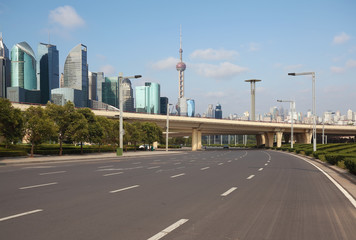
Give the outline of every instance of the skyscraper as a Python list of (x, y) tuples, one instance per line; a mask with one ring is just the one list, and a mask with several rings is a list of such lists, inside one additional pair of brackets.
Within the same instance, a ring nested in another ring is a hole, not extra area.
[(123, 111), (128, 112), (133, 112), (134, 110), (134, 105), (133, 90), (131, 85), (131, 81), (127, 78), (126, 78), (122, 80), (122, 85), (123, 101)]
[(70, 88), (80, 90), (82, 91), (82, 106), (84, 107), (88, 106), (88, 75), (87, 52), (87, 48), (84, 44), (79, 44), (73, 48), (69, 53), (66, 59), (64, 67), (64, 88)]
[(11, 87), (18, 87), (23, 88), (29, 90), (37, 89), (36, 68), (36, 60), (35, 55), (31, 47), (25, 42), (21, 42), (13, 46), (11, 53)]
[(40, 90), (41, 100), (41, 104), (46, 104), (51, 98), (51, 90), (59, 87), (59, 54), (57, 49), (55, 45), (48, 44), (42, 43), (38, 43), (38, 52), (37, 75), (37, 89)]
[(102, 102), (113, 106), (117, 108), (119, 107), (119, 84), (118, 77), (105, 77), (105, 82), (102, 83)]
[(222, 109), (220, 104), (218, 103), (215, 108), (215, 118), (218, 119), (222, 119)]
[(190, 117), (194, 117), (195, 115), (195, 101), (192, 99), (188, 99), (187, 102), (187, 116)]
[(213, 104), (209, 104), (208, 107), (206, 115), (206, 117), (210, 118), (214, 118), (214, 111)]
[(160, 85), (157, 83), (146, 82), (144, 86), (137, 86), (136, 89), (136, 97), (135, 95), (136, 101), (136, 112), (148, 113), (155, 114), (160, 114)]
[(88, 98), (91, 100), (97, 100), (97, 73), (89, 71), (88, 77), (89, 81), (88, 90)]
[(100, 102), (102, 102), (102, 85), (105, 81), (104, 73), (102, 72), (98, 72), (97, 75), (97, 100)]
[(3, 41), (2, 35), (0, 32), (0, 97), (6, 98), (7, 96), (7, 87), (11, 87), (11, 62), (9, 58), (9, 51)]
[(180, 55), (180, 61), (181, 62), (177, 63), (176, 68), (179, 73), (179, 88), (178, 103), (176, 107), (178, 112), (178, 115), (182, 116), (186, 116), (187, 114), (187, 102), (185, 97), (184, 96), (184, 72), (186, 68), (186, 64), (182, 61), (182, 55), (183, 51), (182, 46), (182, 32), (180, 28), (180, 47), (179, 51)]

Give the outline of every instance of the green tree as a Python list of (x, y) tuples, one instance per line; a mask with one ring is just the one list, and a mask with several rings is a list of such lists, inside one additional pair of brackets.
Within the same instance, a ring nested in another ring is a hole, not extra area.
[(89, 138), (89, 125), (87, 120), (81, 113), (77, 112), (75, 112), (71, 117), (73, 118), (71, 124), (68, 129), (66, 133), (66, 134), (70, 135), (70, 139), (81, 144), (81, 154), (83, 154), (83, 142), (87, 141)]
[(55, 104), (49, 103), (46, 106), (46, 111), (53, 121), (54, 121), (58, 128), (58, 132), (57, 133), (60, 146), (59, 155), (62, 156), (62, 145), (64, 140), (68, 139), (69, 135), (69, 134), (68, 130), (75, 118), (76, 111), (74, 107), (74, 104), (69, 101), (64, 106), (60, 106)]
[(99, 153), (100, 151), (100, 146), (103, 144), (110, 144), (111, 142), (112, 137), (111, 136), (112, 134), (113, 124), (112, 120), (102, 116), (97, 116), (97, 120), (101, 127), (102, 127), (103, 133), (102, 138), (98, 139), (99, 140), (98, 145), (99, 143)]
[(47, 114), (43, 108), (39, 106), (35, 107), (32, 106), (26, 110), (24, 114), (25, 122), (25, 136), (27, 140), (31, 143), (31, 157), (33, 157), (34, 147), (42, 143), (47, 140), (50, 140), (55, 134), (57, 130), (56, 126), (52, 120)]
[(23, 128), (24, 126), (24, 121), (23, 116), (20, 110), (21, 109), (14, 108), (11, 104), (11, 103), (8, 99), (0, 98), (0, 136), (4, 138), (5, 144), (6, 149), (10, 143), (15, 143), (21, 140), (24, 134)]
[(128, 126), (126, 130), (128, 133), (129, 138), (128, 141), (132, 143), (133, 143), (135, 152), (136, 150), (137, 143), (143, 142), (142, 141), (143, 137), (142, 124), (139, 122), (134, 122)]
[(97, 118), (93, 112), (88, 108), (83, 108), (76, 110), (85, 117), (88, 123), (88, 130), (89, 134), (88, 137), (88, 141), (91, 143), (99, 144), (102, 140), (104, 134), (104, 130), (103, 128), (98, 121)]
[(158, 127), (156, 123), (146, 122), (143, 123), (141, 128), (143, 133), (143, 139), (142, 139), (144, 143), (149, 143), (147, 144), (151, 145), (156, 141), (161, 142), (162, 140), (162, 130)]

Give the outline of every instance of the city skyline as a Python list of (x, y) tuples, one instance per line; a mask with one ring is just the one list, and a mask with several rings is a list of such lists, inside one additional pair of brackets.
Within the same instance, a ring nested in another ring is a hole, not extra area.
[[(270, 106), (275, 106), (277, 99), (296, 100), (297, 111), (306, 113), (311, 107), (311, 80), (308, 76), (295, 78), (286, 76), (288, 72), (316, 71), (317, 113), (320, 117), (324, 111), (339, 110), (344, 113), (349, 109), (356, 110), (354, 92), (356, 88), (355, 78), (356, 74), (356, 32), (353, 25), (356, 20), (353, 12), (356, 6), (352, 1), (324, 1), (289, 3), (277, 1), (250, 3), (237, 3), (228, 1), (203, 3), (199, 1), (189, 4), (185, 7), (185, 16), (181, 18), (179, 11), (168, 3), (160, 1), (153, 3), (137, 2), (117, 3), (109, 0), (107, 4), (92, 6), (63, 1), (5, 2), (0, 1), (0, 29), (5, 43), (10, 50), (13, 45), (26, 40), (32, 48), (40, 42), (46, 42), (56, 45), (60, 56), (60, 73), (62, 73), (66, 56), (73, 47), (81, 42), (89, 47), (88, 58), (89, 72), (104, 72), (106, 76), (117, 76), (119, 71), (128, 75), (141, 74), (144, 78), (132, 81), (133, 88), (142, 85), (146, 82), (158, 82), (161, 86), (161, 94), (168, 97), (171, 103), (176, 104), (178, 83), (176, 68), (179, 25), (184, 29), (184, 49), (187, 66), (185, 80), (185, 94), (195, 100), (196, 113), (204, 114), (209, 103), (213, 104), (220, 103), (223, 107), (223, 117), (227, 117), (231, 112), (240, 115), (250, 109), (249, 86), (243, 81), (252, 78), (263, 79), (256, 89), (256, 115), (268, 112)], [(37, 2), (41, 2), (36, 9), (36, 15), (26, 11)], [(105, 18), (92, 18), (94, 13)], [(10, 18), (16, 13), (17, 19)], [(32, 21), (26, 21), (31, 16)]]

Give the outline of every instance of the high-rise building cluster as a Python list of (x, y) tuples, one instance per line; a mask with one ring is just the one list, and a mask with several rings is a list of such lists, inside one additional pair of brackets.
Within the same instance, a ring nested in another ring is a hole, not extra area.
[[(88, 107), (96, 109), (106, 109), (117, 110), (119, 107), (119, 77), (105, 77), (104, 72), (95, 72), (89, 71), (89, 67), (87, 61), (87, 46), (79, 44), (70, 51), (65, 60), (63, 73), (59, 74), (59, 52), (54, 44), (38, 43), (37, 54), (37, 58), (35, 53), (28, 43), (22, 42), (14, 45), (10, 55), (8, 49), (4, 43), (1, 34), (0, 39), (0, 97), (7, 98), (14, 102), (33, 103), (45, 104), (49, 101), (59, 105), (63, 105), (68, 101), (73, 102), (76, 107)], [(121, 84), (123, 96), (123, 111), (130, 112), (141, 112), (159, 114), (166, 114), (166, 107), (168, 103), (168, 98), (160, 96), (160, 85), (156, 83), (146, 82), (144, 86), (140, 86), (136, 87), (136, 104), (134, 100), (134, 94), (130, 79), (124, 78)]]

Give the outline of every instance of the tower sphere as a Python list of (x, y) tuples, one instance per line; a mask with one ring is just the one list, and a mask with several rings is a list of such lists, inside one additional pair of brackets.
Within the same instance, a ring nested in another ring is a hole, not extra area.
[(177, 71), (184, 71), (186, 68), (186, 64), (184, 62), (181, 62), (177, 63), (176, 67)]

